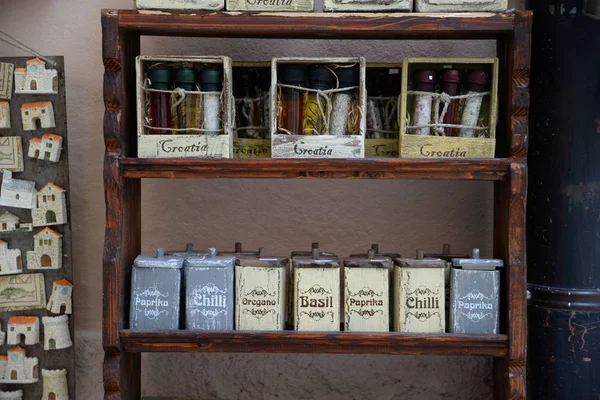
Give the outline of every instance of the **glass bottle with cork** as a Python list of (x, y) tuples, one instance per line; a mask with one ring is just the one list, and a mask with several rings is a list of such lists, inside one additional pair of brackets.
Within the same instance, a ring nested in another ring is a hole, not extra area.
[(353, 135), (357, 135), (360, 127), (360, 114), (356, 112), (356, 116), (351, 115), (351, 111), (356, 104), (356, 86), (358, 86), (358, 68), (354, 67), (346, 67), (338, 68), (335, 72), (337, 76), (340, 89), (349, 88), (348, 90), (333, 93), (332, 98), (332, 108), (329, 133), (334, 136)]
[[(278, 125), (279, 129), (284, 133), (296, 135), (301, 134), (303, 127), (303, 109), (304, 111), (303, 93), (301, 90), (282, 86), (279, 101), (279, 110), (278, 114), (279, 118)], [(289, 65), (282, 69), (281, 80), (282, 84), (299, 87), (305, 87), (306, 75), (306, 71), (303, 66), (295, 65)]]
[[(155, 128), (167, 128), (172, 127), (172, 117), (170, 101), (170, 93), (165, 92), (149, 91), (149, 125)], [(149, 80), (149, 85), (150, 89), (165, 91), (169, 91), (173, 80), (173, 73), (171, 69), (167, 68), (153, 68), (148, 71), (147, 77)], [(171, 133), (171, 131), (158, 129), (146, 129), (147, 134), (159, 134), (166, 135)]]
[[(315, 92), (307, 92), (304, 108), (304, 112), (303, 135), (322, 135), (327, 133), (328, 129), (327, 125), (328, 121), (329, 109), (327, 101), (319, 94)], [(332, 89), (334, 82), (334, 76), (332, 71), (328, 68), (324, 66), (314, 66), (309, 71), (309, 89), (322, 91)]]
[[(184, 93), (176, 93), (174, 100), (176, 105), (175, 110), (176, 114), (177, 128), (180, 129), (197, 128), (198, 98), (198, 94)], [(188, 92), (196, 90), (196, 71), (190, 68), (183, 68), (178, 70), (175, 75), (175, 82), (176, 88), (182, 89)], [(196, 134), (199, 132), (194, 130), (187, 131), (177, 131), (178, 134)]]
[(223, 78), (221, 68), (207, 67), (201, 71), (201, 87), (203, 94), (203, 129), (205, 130), (204, 134), (214, 135), (218, 135), (221, 128), (221, 94), (223, 86), (222, 80)]

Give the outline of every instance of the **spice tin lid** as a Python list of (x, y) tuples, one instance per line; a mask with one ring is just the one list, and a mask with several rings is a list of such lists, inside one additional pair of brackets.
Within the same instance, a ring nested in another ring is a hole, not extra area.
[(358, 85), (359, 77), (359, 71), (357, 67), (353, 66), (354, 67), (343, 68), (339, 68), (335, 70), (339, 84), (339, 88), (342, 88), (356, 86)]
[(304, 86), (306, 79), (306, 71), (304, 66), (298, 65), (288, 65), (282, 68), (281, 78), (281, 82), (287, 84), (298, 86)]
[(450, 262), (455, 258), (469, 258), (468, 254), (457, 253), (453, 254), (451, 251), (451, 247), (450, 244), (444, 244), (443, 247), (442, 253), (425, 253), (424, 256), (427, 257), (440, 258), (448, 262)]
[(243, 255), (237, 257), (236, 265), (246, 267), (258, 267), (281, 268), (287, 268), (289, 261), (289, 259), (285, 257), (280, 257), (276, 256), (270, 257), (264, 255), (261, 247), (260, 252), (262, 253), (258, 256), (254, 255)]
[(166, 68), (153, 68), (148, 71), (147, 76), (150, 81), (150, 87), (154, 89), (163, 90), (168, 90), (170, 84), (173, 80), (173, 70)]
[(238, 257), (246, 255), (251, 256), (259, 256), (259, 255), (263, 249), (264, 248), (260, 248), (257, 250), (247, 251), (242, 251), (242, 243), (240, 242), (236, 242), (235, 244), (234, 251), (227, 251), (219, 252), (218, 255), (221, 256), (234, 256)]
[(334, 253), (328, 252), (324, 252), (319, 249), (319, 243), (317, 242), (313, 242), (311, 246), (311, 250), (309, 251), (292, 251), (291, 256), (293, 258), (296, 256), (311, 256), (313, 253), (316, 248), (319, 253), (319, 255), (329, 257), (333, 257), (337, 258), (337, 257)]
[(436, 80), (436, 76), (435, 71), (431, 70), (416, 70), (413, 75), (413, 80), (415, 88), (418, 91), (433, 92), (435, 87)]
[(236, 256), (218, 256), (215, 248), (210, 248), (207, 256), (190, 257), (186, 258), (184, 262), (184, 267), (200, 267), (221, 268), (225, 268), (234, 267), (236, 260)]
[(503, 260), (499, 259), (484, 259), (480, 258), (480, 250), (477, 248), (473, 248), (472, 257), (470, 258), (453, 258), (452, 261), (454, 267), (469, 270), (494, 270), (497, 268), (504, 266)]
[(374, 253), (375, 257), (388, 257), (392, 259), (392, 262), (397, 259), (402, 257), (401, 254), (397, 253), (380, 253), (379, 250), (379, 245), (377, 244), (372, 244), (370, 250), (366, 253), (352, 254), (348, 257), (361, 257), (363, 258), (368, 257), (370, 251), (372, 250)]
[(222, 82), (223, 76), (221, 68), (208, 67), (201, 71), (201, 85), (202, 91), (215, 92), (220, 92), (222, 89)]
[(137, 268), (157, 268), (174, 269), (178, 269), (182, 268), (183, 264), (183, 258), (169, 255), (165, 255), (163, 248), (158, 248), (155, 256), (147, 255), (138, 255), (134, 261), (133, 266)]
[(192, 243), (187, 243), (186, 245), (186, 249), (183, 251), (167, 251), (166, 255), (182, 257), (201, 256), (208, 256), (208, 251), (194, 251)]
[(467, 91), (477, 92), (479, 93), (485, 91), (486, 86), (489, 84), (489, 77), (487, 73), (481, 70), (470, 70), (467, 74), (467, 83), (466, 85)]
[(417, 253), (416, 258), (400, 258), (396, 259), (396, 261), (400, 267), (407, 268), (446, 268), (446, 262), (439, 258), (434, 258), (424, 257), (424, 254), (422, 250), (418, 250)]
[(291, 258), (295, 268), (340, 268), (340, 263), (338, 257), (334, 255), (330, 256), (320, 252), (318, 248), (313, 248), (311, 255), (296, 255)]
[(334, 86), (335, 78), (333, 72), (329, 69), (323, 66), (314, 66), (309, 71), (309, 84), (310, 88), (318, 90), (325, 90), (330, 89)]
[(375, 254), (374, 250), (371, 248), (365, 256), (361, 255), (352, 255), (344, 260), (344, 266), (348, 268), (392, 268), (394, 264), (392, 258), (387, 256)]

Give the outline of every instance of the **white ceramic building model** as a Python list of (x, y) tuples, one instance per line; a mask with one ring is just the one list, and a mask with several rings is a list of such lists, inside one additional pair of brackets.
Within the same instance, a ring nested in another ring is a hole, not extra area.
[(59, 135), (47, 133), (40, 138), (34, 138), (30, 139), (29, 143), (28, 157), (54, 162), (58, 162), (60, 159), (63, 138)]
[[(5, 343), (6, 333), (1, 330), (1, 320), (0, 323), (0, 346), (3, 346)], [(0, 398), (1, 400), (1, 396)]]
[(26, 68), (15, 68), (15, 93), (42, 94), (56, 94), (58, 90), (58, 74), (56, 69), (46, 69), (46, 63), (37, 57), (26, 62)]
[(5, 211), (0, 214), (0, 233), (10, 233), (20, 231), (24, 232), (27, 231), (32, 231), (33, 228), (32, 223), (20, 223), (20, 218), (17, 216), (7, 211)]
[(4, 170), (3, 175), (2, 183), (0, 191), (0, 205), (5, 206), (19, 208), (32, 209), (36, 208), (37, 192), (35, 188), (35, 182), (17, 179), (13, 179), (11, 171)]
[(0, 239), (0, 275), (6, 275), (15, 274), (23, 272), (22, 270), (22, 266), (21, 249), (8, 249), (8, 243)]
[(38, 381), (39, 371), (39, 360), (35, 357), (26, 357), (26, 350), (18, 345), (8, 351), (6, 356), (0, 356), (0, 383), (13, 384), (23, 384), (34, 383)]
[(8, 101), (0, 101), (0, 129), (7, 129), (11, 128), (10, 117), (10, 106)]
[(67, 369), (51, 370), (42, 369), (43, 385), (43, 390), (42, 399), (44, 400), (48, 399), (55, 400), (69, 400), (68, 390), (67, 373)]
[(37, 195), (37, 207), (32, 212), (33, 227), (64, 224), (67, 222), (66, 201), (65, 190), (62, 188), (50, 182), (39, 191)]
[(72, 314), (72, 284), (65, 279), (60, 280), (54, 281), (52, 293), (46, 307), (47, 310), (54, 314)]
[(42, 317), (42, 322), (44, 326), (44, 350), (56, 350), (68, 348), (72, 346), (72, 342), (68, 324), (69, 322), (69, 318), (66, 314), (54, 317)]
[(34, 345), (39, 343), (39, 318), (36, 316), (14, 316), (9, 318), (7, 328), (7, 344), (12, 345), (17, 345), (23, 343), (25, 345)]
[(52, 229), (47, 227), (34, 235), (34, 251), (27, 251), (27, 264), (28, 270), (51, 269), (60, 269), (62, 266), (62, 234)]
[(16, 390), (14, 391), (0, 391), (0, 400), (22, 400), (23, 398), (23, 391), (21, 390)]
[(49, 101), (41, 101), (37, 102), (24, 103), (21, 107), (21, 113), (23, 128), (23, 130), (29, 131), (38, 129), (38, 121), (40, 126), (39, 127), (43, 129), (55, 127), (55, 121), (53, 107), (52, 103)]

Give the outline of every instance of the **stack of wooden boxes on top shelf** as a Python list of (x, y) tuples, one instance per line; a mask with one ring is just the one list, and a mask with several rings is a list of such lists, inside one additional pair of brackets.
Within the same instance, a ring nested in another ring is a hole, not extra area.
[(448, 245), (441, 254), (425, 254), (420, 250), (414, 259), (391, 253), (379, 253), (376, 244), (367, 253), (352, 255), (342, 261), (334, 254), (319, 251), (318, 244), (313, 244), (312, 251), (293, 251), (290, 258), (265, 256), (264, 251), (242, 252), (240, 247), (233, 252), (216, 253), (215, 249), (197, 252), (190, 246), (183, 252), (165, 252), (160, 248), (155, 256), (138, 255), (133, 266), (131, 295), (130, 330), (178, 329), (203, 330), (257, 330), (278, 331), (289, 329), (300, 331), (327, 331), (386, 332), (495, 334), (499, 333), (499, 300), (502, 260), (480, 258), (478, 249), (473, 249), (472, 257), (450, 253)]

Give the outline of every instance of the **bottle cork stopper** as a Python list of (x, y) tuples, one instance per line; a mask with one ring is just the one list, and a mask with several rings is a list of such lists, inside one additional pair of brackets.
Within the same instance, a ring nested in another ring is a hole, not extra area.
[(481, 93), (479, 92), (484, 92), (489, 80), (487, 73), (481, 70), (470, 70), (467, 75), (467, 82), (466, 87), (467, 91)]
[(416, 70), (413, 75), (413, 79), (415, 90), (419, 91), (428, 92), (434, 92), (435, 87), (436, 79), (435, 71), (431, 70)]

